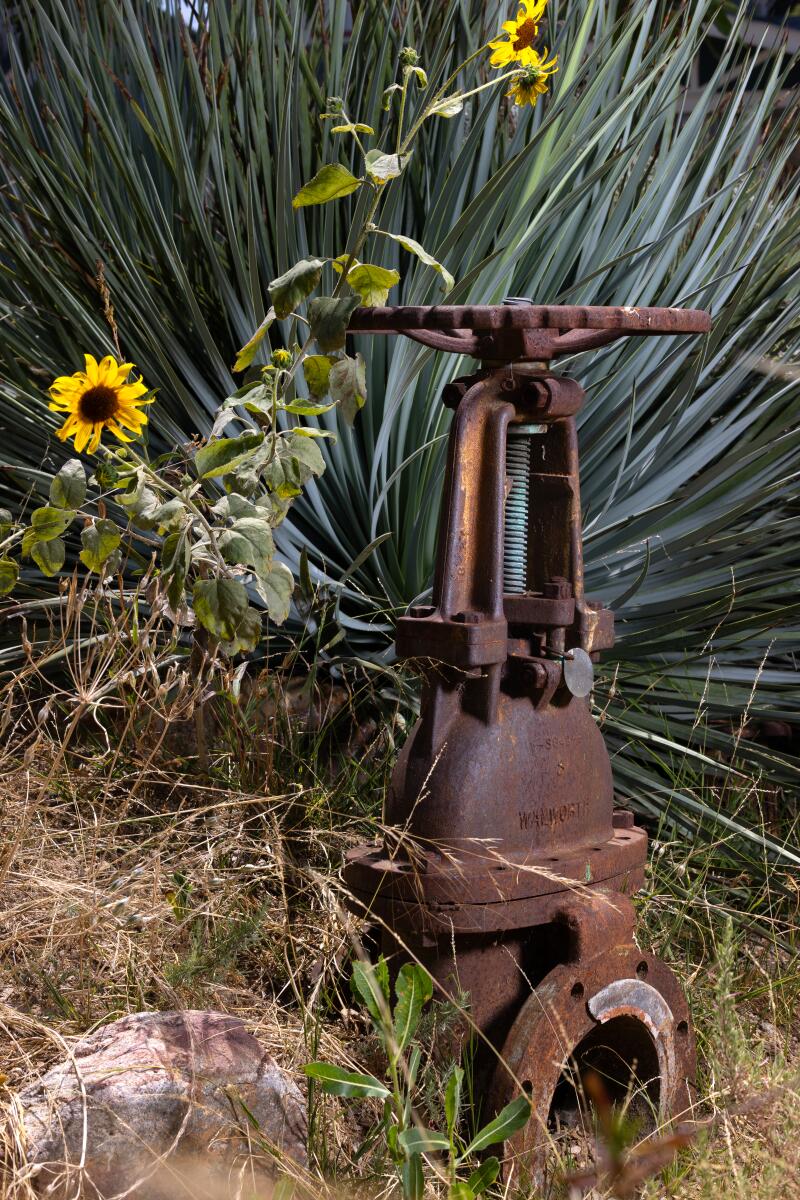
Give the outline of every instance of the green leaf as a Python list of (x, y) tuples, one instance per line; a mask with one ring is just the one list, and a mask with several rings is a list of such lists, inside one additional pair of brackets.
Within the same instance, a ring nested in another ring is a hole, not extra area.
[(0, 597), (9, 594), (15, 586), (19, 577), (19, 566), (15, 561), (6, 557), (0, 558)]
[(328, 382), (331, 368), (337, 360), (329, 355), (310, 355), (302, 361), (303, 371), (308, 388), (312, 396), (319, 398), (325, 397), (328, 393), (329, 387)]
[(264, 434), (260, 432), (248, 432), (234, 438), (218, 438), (198, 450), (195, 456), (195, 468), (200, 478), (213, 478), (228, 474), (251, 458), (264, 442)]
[(379, 150), (375, 149), (369, 151), (365, 157), (365, 163), (368, 176), (375, 183), (381, 186), (392, 179), (398, 177), (403, 171), (411, 158), (411, 154), (402, 155), (392, 154), (386, 154)]
[(352, 425), (355, 417), (366, 401), (366, 373), (364, 359), (359, 352), (355, 358), (345, 356), (337, 361), (330, 371), (329, 386), (332, 399), (337, 403), (346, 423)]
[(398, 1134), (398, 1145), (408, 1154), (428, 1154), (449, 1148), (449, 1138), (443, 1134), (432, 1130), (411, 1127)]
[(442, 264), (426, 251), (422, 245), (412, 238), (402, 235), (393, 234), (372, 226), (372, 232), (386, 237), (398, 243), (402, 248), (415, 255), (424, 263), (440, 273), (444, 282), (446, 291), (450, 291), (454, 287), (455, 281), (452, 275)]
[(231, 528), (224, 530), (217, 535), (218, 544), (223, 557), (229, 564), (250, 566), (259, 575), (266, 575), (269, 571), (274, 549), (272, 533), (266, 514), (262, 517), (247, 516), (237, 519)]
[(248, 620), (249, 603), (246, 590), (242, 583), (237, 580), (222, 578), (196, 581), (193, 588), (193, 606), (198, 620), (206, 630), (221, 641), (230, 643), (234, 642), (242, 624)]
[(327, 352), (342, 349), (345, 345), (347, 325), (354, 310), (359, 306), (360, 300), (358, 296), (344, 298), (322, 297), (316, 298), (308, 304), (308, 317), (312, 335), (316, 340), (321, 350)]
[(96, 573), (102, 573), (104, 567), (113, 553), (119, 547), (121, 540), (121, 532), (115, 522), (109, 519), (98, 519), (83, 529), (81, 533), (82, 550), (80, 552), (80, 559), (89, 570)]
[(363, 181), (353, 176), (349, 170), (338, 164), (329, 164), (321, 168), (311, 181), (304, 185), (292, 200), (293, 208), (322, 204), (346, 196), (359, 188)]
[(531, 1106), (527, 1096), (521, 1096), (504, 1107), (495, 1119), (484, 1127), (470, 1142), (459, 1161), (463, 1161), (472, 1154), (478, 1153), (490, 1145), (505, 1141), (522, 1128), (530, 1118)]
[(425, 1186), (422, 1158), (419, 1154), (414, 1154), (404, 1160), (401, 1175), (404, 1200), (422, 1200), (424, 1194)]
[(31, 517), (31, 528), (27, 533), (31, 534), (31, 542), (38, 541), (47, 541), (61, 535), (73, 521), (76, 515), (75, 511), (46, 506), (33, 510)]
[[(310, 416), (317, 416), (329, 411), (336, 406), (334, 402), (314, 404), (306, 401), (298, 400), (283, 405), (284, 411), (297, 415)], [(305, 436), (320, 437), (333, 437), (330, 432), (310, 427), (303, 430)]]
[(422, 967), (416, 964), (406, 963), (400, 969), (395, 986), (397, 1001), (394, 1012), (394, 1032), (398, 1055), (407, 1046), (414, 1034), (418, 1025), (422, 1008), (433, 996), (433, 984), (429, 973)]
[(253, 361), (260, 346), (277, 315), (276, 311), (273, 306), (268, 311), (264, 319), (250, 339), (238, 352), (233, 371), (238, 373), (247, 369)]
[(58, 537), (43, 541), (38, 541), (33, 544), (30, 551), (31, 556), (44, 575), (50, 577), (58, 573), (63, 566), (66, 554), (66, 544), (62, 538)]
[(460, 1114), (464, 1070), (455, 1064), (448, 1078), (445, 1090), (445, 1096), (444, 1100), (446, 1121), (451, 1140)]
[(387, 303), (389, 290), (399, 282), (400, 276), (398, 271), (381, 267), (373, 264), (360, 263), (352, 268), (347, 275), (347, 282), (359, 295), (363, 306), (383, 306)]
[(373, 1097), (386, 1100), (391, 1094), (386, 1086), (373, 1076), (345, 1070), (324, 1062), (312, 1062), (303, 1068), (305, 1075), (320, 1082), (323, 1091), (327, 1094), (345, 1097), (363, 1099)]
[(51, 483), (49, 495), (51, 504), (60, 509), (78, 509), (83, 503), (86, 496), (86, 473), (81, 460), (74, 459), (65, 463), (54, 477)]
[(389, 1011), (389, 982), (388, 965), (382, 955), (377, 964), (366, 963), (356, 960), (353, 965), (351, 980), (351, 989), (354, 995), (364, 1003), (378, 1028), (382, 1028)]
[(462, 1181), (457, 1181), (449, 1187), (447, 1195), (448, 1200), (474, 1200), (475, 1194), (469, 1184)]
[(319, 284), (325, 260), (315, 258), (302, 260), (293, 266), (282, 275), (270, 282), (268, 286), (274, 309), (278, 318), (283, 319), (289, 316)]
[(478, 1196), (495, 1182), (500, 1172), (500, 1161), (495, 1157), (489, 1157), (468, 1177), (467, 1184), (473, 1195)]
[(270, 619), (277, 624), (282, 624), (288, 616), (294, 587), (294, 578), (288, 567), (283, 563), (273, 561), (269, 573), (265, 575), (259, 575), (256, 584), (256, 589), (266, 606)]

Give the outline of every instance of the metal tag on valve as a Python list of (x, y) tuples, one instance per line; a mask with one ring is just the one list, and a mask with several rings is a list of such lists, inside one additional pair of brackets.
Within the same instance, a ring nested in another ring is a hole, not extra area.
[(564, 679), (567, 687), (573, 696), (583, 699), (589, 695), (593, 687), (594, 667), (589, 654), (581, 648), (575, 648), (567, 654), (563, 662)]

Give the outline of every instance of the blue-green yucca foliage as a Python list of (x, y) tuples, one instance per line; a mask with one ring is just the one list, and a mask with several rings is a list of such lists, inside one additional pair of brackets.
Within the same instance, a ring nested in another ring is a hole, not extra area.
[[(736, 738), (739, 775), (721, 775), (716, 752), (729, 758), (742, 713), (790, 715), (796, 711), (797, 519), (800, 182), (792, 156), (798, 142), (798, 99), (776, 106), (789, 63), (777, 54), (758, 64), (732, 31), (708, 85), (688, 92), (693, 63), (720, 7), (714, 2), (551, 0), (545, 43), (561, 56), (551, 95), (533, 111), (512, 111), (498, 90), (482, 93), (455, 119), (433, 121), (382, 217), (382, 226), (420, 239), (457, 277), (449, 302), (498, 302), (509, 292), (545, 303), (687, 305), (713, 309), (716, 327), (708, 339), (634, 339), (566, 364), (590, 393), (580, 430), (590, 592), (617, 604), (619, 644), (606, 663), (615, 683), (598, 692), (620, 789), (652, 814), (665, 812), (684, 834), (702, 826), (733, 840), (719, 853), (733, 871), (762, 869), (764, 852), (792, 870), (800, 857), (757, 836), (735, 809), (755, 775), (792, 787), (798, 763)], [(60, 454), (42, 392), (55, 374), (78, 368), (83, 350), (114, 350), (96, 278), (102, 262), (124, 348), (161, 396), (152, 411), (152, 441), (167, 443), (208, 429), (210, 414), (236, 385), (230, 364), (267, 309), (266, 283), (302, 256), (337, 252), (351, 215), (351, 199), (294, 213), (290, 198), (321, 164), (347, 153), (317, 118), (328, 93), (343, 96), (352, 115), (377, 126), (400, 46), (417, 45), (434, 84), (498, 28), (510, 5), (466, 0), (352, 4), (334, 0), (227, 0), (201, 5), (199, 29), (186, 30), (171, 5), (148, 0), (27, 0), (24, 20), (11, 23), (9, 76), (0, 87), (0, 288), (2, 503), (18, 504), (21, 489), (40, 489)], [(399, 339), (357, 340), (368, 361), (369, 399), (353, 430), (324, 445), (329, 470), (296, 504), (279, 546), (294, 570), (305, 548), (318, 578), (337, 583), (374, 539), (391, 534), (345, 579), (341, 609), (354, 651), (381, 653), (390, 637), (390, 615), (429, 587), (448, 417), (437, 399), (443, 383), (471, 366)], [(433, 303), (442, 297), (437, 278), (382, 238), (370, 258), (404, 273), (394, 302)], [(288, 324), (273, 328), (273, 345), (294, 335)]]

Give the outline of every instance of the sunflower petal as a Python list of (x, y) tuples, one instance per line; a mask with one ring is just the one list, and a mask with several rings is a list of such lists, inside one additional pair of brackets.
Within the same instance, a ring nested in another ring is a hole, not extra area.
[(98, 384), (98, 377), (99, 365), (93, 355), (87, 353), (84, 354), (85, 364), (85, 371), (88, 382), (92, 385)]
[(133, 439), (123, 432), (119, 425), (114, 421), (107, 421), (107, 427), (111, 433), (113, 433), (116, 438), (122, 442), (129, 443), (133, 441)]
[(98, 423), (94, 428), (91, 439), (87, 448), (87, 454), (94, 454), (99, 446), (104, 426), (104, 423)]

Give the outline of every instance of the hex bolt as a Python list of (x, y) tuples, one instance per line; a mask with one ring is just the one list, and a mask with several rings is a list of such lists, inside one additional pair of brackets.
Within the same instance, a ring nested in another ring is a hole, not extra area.
[(535, 662), (529, 662), (524, 665), (523, 674), (526, 682), (536, 688), (541, 688), (545, 686), (547, 682), (547, 671), (543, 663)]
[(568, 580), (560, 576), (554, 576), (543, 585), (543, 594), (545, 598), (552, 599), (569, 599), (572, 595), (572, 587)]

